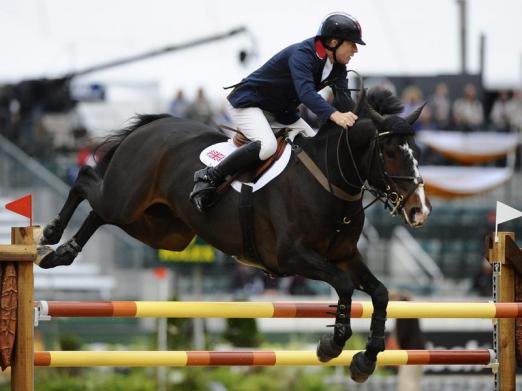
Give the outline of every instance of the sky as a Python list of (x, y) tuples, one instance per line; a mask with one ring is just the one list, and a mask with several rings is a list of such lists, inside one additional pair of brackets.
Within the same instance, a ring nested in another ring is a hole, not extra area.
[[(366, 75), (385, 74), (394, 75), (456, 73), (460, 68), (459, 53), (457, 0), (366, 0), (362, 1), (314, 0), (257, 1), (215, 0), (168, 1), (164, 0), (131, 1), (111, 0), (0, 0), (0, 40), (1, 44), (0, 81), (16, 81), (31, 77), (54, 76), (100, 63), (222, 32), (238, 26), (247, 26), (257, 41), (257, 56), (245, 67), (237, 59), (238, 50), (250, 46), (250, 40), (244, 35), (214, 44), (191, 49), (96, 73), (79, 80), (136, 83), (157, 83), (161, 96), (168, 99), (181, 87), (191, 96), (199, 86), (203, 86), (211, 97), (216, 98), (226, 94), (221, 87), (237, 82), (287, 45), (303, 40), (314, 35), (323, 17), (334, 10), (348, 12), (360, 21), (366, 46), (361, 48), (348, 66)], [(477, 73), (479, 64), (479, 34), (486, 34), (485, 85), (491, 88), (522, 87), (522, 0), (468, 0), (468, 71)]]

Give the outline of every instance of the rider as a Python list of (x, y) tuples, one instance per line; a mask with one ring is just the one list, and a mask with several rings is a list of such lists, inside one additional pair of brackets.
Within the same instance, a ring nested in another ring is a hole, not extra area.
[(194, 176), (195, 185), (189, 199), (201, 213), (212, 204), (216, 188), (225, 180), (226, 176), (236, 174), (239, 170), (253, 167), (257, 163), (270, 157), (276, 150), (277, 145), (272, 127), (289, 128), (291, 137), (300, 132), (310, 137), (315, 135), (314, 130), (298, 115), (297, 108), (301, 102), (319, 117), (324, 124), (328, 119), (345, 128), (353, 125), (358, 117), (351, 112), (339, 112), (316, 92), (330, 84), (337, 94), (344, 94), (349, 100), (349, 95), (346, 66), (354, 54), (358, 52), (357, 44), (364, 45), (361, 28), (357, 20), (346, 13), (337, 12), (328, 15), (323, 21), (316, 36), (283, 49), (262, 66), (237, 84), (228, 96), (230, 116), (243, 134), (253, 142), (239, 148), (214, 167), (207, 167), (196, 172)]

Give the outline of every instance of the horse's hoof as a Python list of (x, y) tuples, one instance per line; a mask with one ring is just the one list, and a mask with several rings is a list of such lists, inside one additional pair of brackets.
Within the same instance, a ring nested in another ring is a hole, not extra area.
[(50, 247), (42, 246), (38, 248), (38, 256), (37, 263), (40, 267), (45, 269), (52, 268), (63, 265), (65, 266), (71, 264), (81, 250), (81, 247), (73, 240), (71, 240), (58, 247), (54, 252)]
[(56, 263), (55, 251), (51, 247), (45, 246), (37, 246), (37, 258), (36, 262), (42, 269), (47, 269), (60, 265)]
[(39, 244), (44, 245), (52, 245), (57, 244), (60, 240), (63, 234), (64, 230), (60, 221), (60, 217), (56, 217), (48, 224), (44, 228), (42, 237)]
[(336, 344), (332, 335), (327, 334), (322, 336), (319, 343), (317, 347), (316, 354), (318, 358), (321, 362), (327, 362), (334, 358), (338, 357), (342, 353), (343, 347)]
[(364, 383), (368, 378), (374, 371), (376, 367), (376, 361), (370, 361), (366, 356), (364, 352), (358, 352), (353, 358), (350, 367), (351, 377), (355, 382), (360, 383)]

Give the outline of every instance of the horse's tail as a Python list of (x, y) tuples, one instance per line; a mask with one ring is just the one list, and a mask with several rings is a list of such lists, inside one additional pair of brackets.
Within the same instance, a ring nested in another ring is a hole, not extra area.
[(378, 86), (371, 88), (368, 92), (367, 97), (367, 101), (376, 111), (382, 115), (399, 114), (405, 109), (401, 101), (398, 97), (393, 95), (393, 93), (389, 90)]
[(97, 161), (96, 170), (99, 175), (103, 177), (108, 166), (116, 150), (125, 138), (135, 130), (154, 121), (172, 116), (169, 114), (138, 114), (131, 119), (131, 124), (125, 128), (115, 131), (103, 140), (96, 148), (93, 154), (95, 156), (101, 156), (101, 160)]

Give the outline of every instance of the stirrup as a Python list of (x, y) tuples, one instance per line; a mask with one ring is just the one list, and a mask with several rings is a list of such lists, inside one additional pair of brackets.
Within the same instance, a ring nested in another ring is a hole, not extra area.
[(195, 172), (194, 177), (194, 187), (192, 191), (189, 196), (190, 201), (199, 212), (203, 212), (214, 204), (214, 197), (217, 187), (210, 178), (207, 172), (208, 171), (208, 167), (202, 169)]

